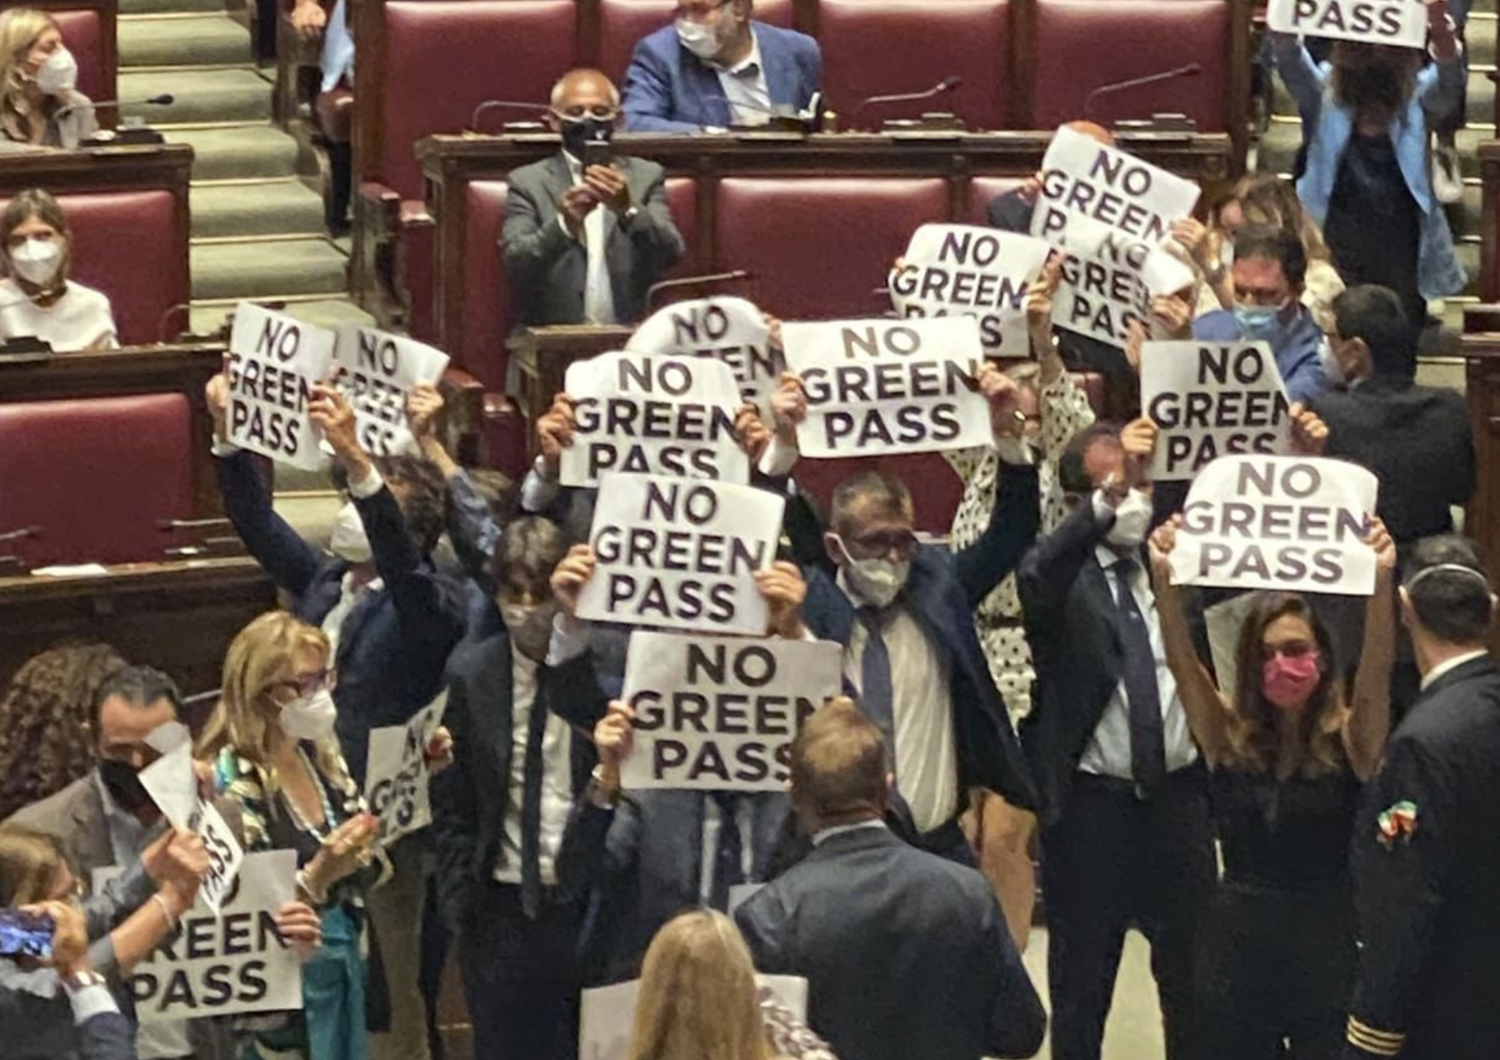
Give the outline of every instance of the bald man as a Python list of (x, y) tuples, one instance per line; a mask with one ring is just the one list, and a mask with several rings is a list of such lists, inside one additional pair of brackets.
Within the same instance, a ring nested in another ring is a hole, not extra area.
[(609, 144), (620, 113), (620, 92), (597, 70), (571, 70), (554, 86), (548, 123), (562, 136), (562, 149), (558, 154), (510, 173), (506, 218), (500, 242), (520, 325), (632, 323), (644, 316), (647, 289), (681, 258), (685, 245), (666, 205), (663, 168), (656, 163), (614, 155)]

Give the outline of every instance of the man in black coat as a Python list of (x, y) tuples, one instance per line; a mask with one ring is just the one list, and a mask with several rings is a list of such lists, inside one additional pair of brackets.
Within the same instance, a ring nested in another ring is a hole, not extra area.
[(1047, 1019), (1012, 940), (990, 884), (979, 872), (914, 848), (892, 834), (882, 821), (887, 793), (886, 753), (880, 730), (844, 698), (822, 707), (804, 725), (793, 744), (790, 764), (793, 808), (815, 847), (805, 859), (748, 899), (735, 915), (760, 972), (806, 977), (809, 991), (808, 1022), (844, 1060), (975, 1060), (982, 1056), (1027, 1057), (1038, 1051)]
[(1495, 961), (1500, 945), (1500, 731), (1500, 669), (1487, 649), (1497, 599), (1471, 542), (1449, 535), (1420, 541), (1407, 560), (1401, 593), (1402, 617), (1411, 634), (1423, 680), (1419, 698), (1390, 739), (1384, 764), (1367, 787), (1364, 805), (1356, 821), (1351, 862), (1360, 947), (1359, 970), (1347, 1027), (1347, 1058), (1399, 1057), (1403, 1060), (1489, 1060), (1500, 1055), (1500, 978)]

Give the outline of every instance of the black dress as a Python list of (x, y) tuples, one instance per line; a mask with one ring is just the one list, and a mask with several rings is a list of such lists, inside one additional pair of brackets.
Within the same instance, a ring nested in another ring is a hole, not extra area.
[[(1338, 773), (1314, 779), (1297, 777), (1280, 783), (1271, 775), (1218, 770), (1211, 779), (1211, 799), (1222, 850), (1224, 873), (1202, 935), (1198, 981), (1203, 988), (1204, 1024), (1212, 1046), (1204, 1055), (1220, 1060), (1252, 1060), (1288, 1056), (1303, 1060), (1338, 1056), (1344, 1039), (1344, 1020), (1355, 968), (1354, 924), (1349, 869), (1350, 839), (1360, 791), (1360, 781), (1346, 768)], [(1284, 1037), (1293, 1043), (1289, 1052), (1282, 1044)]]

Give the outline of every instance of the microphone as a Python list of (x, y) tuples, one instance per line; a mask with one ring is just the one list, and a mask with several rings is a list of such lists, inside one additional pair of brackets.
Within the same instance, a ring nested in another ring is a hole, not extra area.
[(661, 292), (681, 287), (723, 284), (751, 279), (753, 275), (747, 270), (737, 269), (731, 271), (678, 278), (660, 281), (650, 286), (646, 292), (645, 303), (647, 310), (651, 309), (657, 295)]
[(922, 101), (953, 91), (963, 84), (963, 78), (957, 75), (949, 75), (940, 82), (928, 89), (919, 92), (879, 95), (867, 97), (855, 108), (850, 120), (851, 127), (855, 119), (869, 106)]
[(551, 113), (551, 105), (519, 101), (495, 100), (486, 100), (478, 104), (473, 110), (468, 128), (472, 132), (479, 132), (478, 124), (481, 116), (488, 111), (494, 109), (517, 109), (529, 111), (535, 113)]
[(33, 525), (5, 532), (0, 533), (0, 543), (37, 537), (41, 537), (44, 527), (40, 525)]
[(182, 519), (168, 519), (158, 520), (157, 525), (158, 531), (169, 532), (181, 529), (193, 529), (224, 526), (230, 526), (229, 519), (222, 517), (186, 520)]
[(165, 334), (166, 328), (171, 319), (179, 313), (185, 313), (191, 309), (191, 302), (181, 302), (168, 307), (159, 318), (157, 332), (159, 344), (166, 344), (168, 340)]
[(67, 105), (59, 109), (56, 115), (59, 119), (78, 110), (96, 109), (108, 107), (143, 105), (165, 106), (172, 105), (175, 101), (175, 96), (170, 93), (164, 93), (156, 96), (140, 99), (104, 101), (100, 102), (86, 101)]
[(1095, 105), (1101, 98), (1145, 86), (1184, 77), (1196, 76), (1202, 73), (1201, 63), (1193, 62), (1176, 68), (1152, 74), (1099, 86), (1091, 91), (1086, 97), (1083, 108), (1083, 117), (1090, 120), (1093, 116)]

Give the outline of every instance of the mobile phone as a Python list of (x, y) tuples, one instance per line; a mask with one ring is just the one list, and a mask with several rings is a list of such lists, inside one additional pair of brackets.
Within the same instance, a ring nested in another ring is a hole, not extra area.
[(583, 146), (583, 156), (581, 160), (585, 168), (595, 165), (608, 166), (612, 163), (613, 156), (611, 143), (607, 140), (587, 140)]
[(52, 940), (55, 928), (53, 918), (45, 914), (34, 914), (15, 909), (0, 910), (0, 956), (24, 956), (48, 959), (52, 953)]

